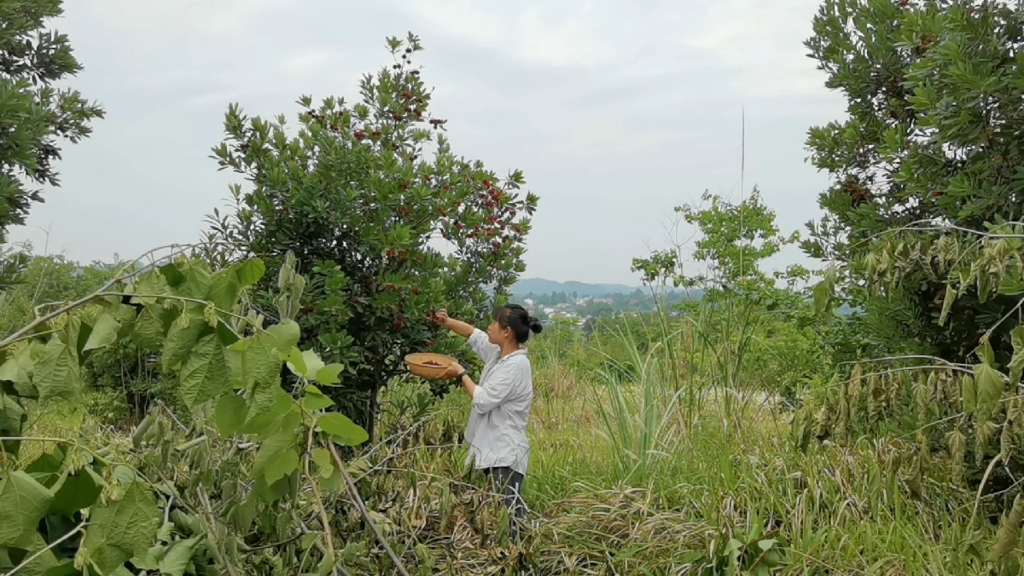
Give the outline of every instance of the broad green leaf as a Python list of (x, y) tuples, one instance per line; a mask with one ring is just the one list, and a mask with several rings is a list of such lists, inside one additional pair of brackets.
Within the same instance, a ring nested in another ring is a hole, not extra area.
[(189, 538), (191, 539), (177, 541), (171, 544), (166, 553), (160, 561), (159, 566), (160, 573), (169, 576), (182, 576), (189, 566), (196, 547), (200, 543), (200, 538)]
[(303, 354), (298, 348), (293, 347), (290, 351), (287, 360), (287, 364), (290, 371), (294, 374), (303, 378), (307, 371)]
[(80, 372), (78, 358), (74, 348), (64, 343), (58, 338), (52, 338), (47, 344), (42, 356), (37, 360), (34, 382), (39, 394), (40, 401), (58, 397), (73, 401), (77, 400), (81, 389)]
[(245, 421), (247, 410), (245, 399), (237, 394), (228, 393), (222, 396), (218, 402), (215, 409), (215, 423), (220, 434), (225, 437), (230, 437), (238, 433)]
[(65, 458), (65, 454), (61, 447), (59, 446), (52, 451), (46, 451), (42, 453), (23, 470), (30, 475), (37, 481), (48, 488), (52, 490), (54, 486), (61, 478), (61, 471)]
[(201, 337), (213, 330), (206, 322), (202, 308), (190, 304), (186, 313), (173, 322), (165, 337), (162, 359), (162, 366), (165, 371), (175, 370), (179, 365), (183, 364), (191, 351)]
[(367, 433), (364, 429), (357, 425), (344, 415), (339, 413), (329, 413), (321, 416), (317, 421), (318, 428), (330, 435), (339, 443), (346, 446), (357, 446), (367, 441), (369, 437)]
[(157, 544), (150, 547), (143, 557), (136, 556), (131, 559), (131, 562), (135, 568), (152, 571), (157, 571), (161, 560), (167, 552), (167, 546), (162, 544)]
[(206, 295), (205, 300), (210, 301), (218, 310), (230, 312), (235, 306), (241, 287), (235, 273), (231, 269), (227, 269), (216, 272), (213, 276), (210, 288)]
[(134, 556), (143, 556), (155, 541), (157, 532), (162, 520), (153, 497), (138, 480), (128, 486), (121, 499), (109, 503), (105, 505), (92, 508), (90, 520), (81, 547), (92, 561), (96, 563), (103, 573), (110, 573)]
[(185, 276), (177, 266), (173, 264), (168, 264), (159, 268), (159, 272), (166, 280), (168, 285), (172, 288), (177, 288), (183, 284), (186, 280)]
[(228, 373), (222, 348), (215, 334), (210, 334), (201, 339), (186, 358), (179, 377), (179, 386), (181, 398), (188, 407), (192, 408), (208, 400), (215, 398), (232, 390), (231, 380)]
[(979, 345), (975, 352), (981, 362), (990, 367), (994, 368), (995, 364), (995, 355), (990, 343), (986, 340)]
[(298, 469), (300, 459), (296, 450), (293, 448), (278, 453), (267, 464), (265, 470), (265, 476), (268, 483), (272, 483), (284, 478), (291, 474)]
[(271, 485), (290, 474), (297, 469), (299, 461), (298, 455), (295, 450), (297, 446), (297, 438), (293, 429), (284, 429), (268, 437), (262, 444), (256, 456), (253, 470), (255, 474), (263, 475), (267, 483)]
[(55, 496), (50, 506), (50, 513), (64, 514), (70, 516), (80, 510), (87, 508), (95, 504), (100, 495), (104, 483), (103, 479), (87, 466), (73, 475), (64, 474), (59, 482), (53, 489)]
[(334, 467), (331, 454), (327, 449), (321, 448), (315, 448), (312, 453), (313, 460), (317, 467), (318, 473), (322, 478), (329, 478), (334, 472)]
[(0, 547), (15, 547), (24, 548), (33, 542), (39, 520), (45, 515), (54, 497), (52, 492), (23, 471), (15, 470), (7, 475), (0, 483)]
[(156, 351), (160, 349), (164, 340), (164, 327), (162, 321), (154, 315), (153, 308), (148, 306), (139, 314), (136, 320), (134, 329), (131, 335), (131, 339), (139, 349), (146, 351)]
[(266, 267), (262, 260), (253, 258), (237, 264), (233, 268), (237, 277), (241, 287), (244, 288), (254, 285), (262, 278), (266, 271)]
[[(28, 419), (26, 411), (12, 398), (0, 391), (0, 436), (12, 438), (21, 436), (23, 428)], [(10, 456), (17, 456), (20, 449), (21, 441), (15, 440), (2, 440), (0, 443), (0, 449), (7, 452)]]
[(259, 384), (255, 390), (249, 402), (246, 421), (242, 428), (241, 433), (248, 434), (263, 434), (273, 422), (294, 407), (294, 400), (281, 387), (279, 382), (265, 384)]
[[(47, 550), (47, 543), (39, 532), (35, 532), (32, 536), (32, 542), (19, 548), (23, 551), (26, 559), (32, 555), (39, 554), (36, 558), (32, 560), (17, 572), (17, 576), (51, 576), (76, 575), (81, 574), (74, 569), (73, 562), (66, 560), (61, 562), (51, 550)], [(0, 546), (0, 571), (4, 568), (3, 555), (4, 549)]]
[(324, 368), (324, 363), (313, 349), (302, 352), (302, 356), (305, 368), (304, 372), (300, 375), (308, 380), (315, 380), (316, 376), (320, 369)]
[(304, 389), (304, 395), (300, 402), (302, 407), (307, 411), (314, 412), (328, 407), (334, 404), (332, 400), (326, 396), (317, 388), (311, 385), (307, 385)]
[(17, 352), (10, 357), (2, 364), (0, 364), (0, 381), (8, 381), (16, 383), (30, 384), (30, 376), (34, 369), (34, 363), (32, 358), (30, 346), (22, 346)]
[(289, 350), (297, 345), (301, 337), (301, 331), (299, 325), (293, 320), (285, 320), (279, 324), (268, 326), (267, 331), (274, 335), (277, 340), (277, 349), (283, 351)]
[(112, 316), (107, 313), (99, 315), (88, 338), (82, 350), (85, 351), (102, 348), (108, 346), (116, 341), (121, 327), (120, 323)]
[(316, 381), (323, 385), (332, 385), (340, 382), (339, 374), (344, 370), (344, 366), (341, 364), (329, 364), (317, 370), (315, 377)]
[(137, 295), (132, 298), (132, 303), (149, 305), (155, 304), (159, 302), (161, 296), (166, 296), (170, 294), (170, 286), (165, 276), (157, 271), (152, 271), (138, 277), (135, 283), (127, 288), (127, 292)]
[(240, 340), (229, 347), (230, 352), (240, 356), (231, 359), (230, 364), (232, 371), (232, 380), (242, 387), (250, 389), (255, 385), (261, 386), (271, 382), (276, 382), (280, 380), (282, 362), (278, 351), (276, 338), (268, 332), (259, 332), (253, 336)]

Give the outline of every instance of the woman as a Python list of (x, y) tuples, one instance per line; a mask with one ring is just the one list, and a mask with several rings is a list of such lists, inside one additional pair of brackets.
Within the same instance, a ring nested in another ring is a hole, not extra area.
[(523, 347), (531, 333), (541, 333), (542, 325), (519, 305), (509, 304), (494, 309), (493, 320), (486, 333), (468, 324), (448, 317), (446, 310), (439, 310), (434, 317), (436, 322), (468, 340), (469, 345), (485, 364), (477, 384), (456, 361), (444, 371), (444, 377), (458, 379), (473, 402), (464, 436), (471, 447), (466, 462), (474, 461), (476, 469), (483, 470), (491, 482), (503, 487), (503, 500), (510, 510), (510, 538), (518, 540), (520, 526), (525, 520), (525, 504), (521, 497), (521, 489), (529, 459), (529, 443), (526, 430), (533, 394), (531, 364)]

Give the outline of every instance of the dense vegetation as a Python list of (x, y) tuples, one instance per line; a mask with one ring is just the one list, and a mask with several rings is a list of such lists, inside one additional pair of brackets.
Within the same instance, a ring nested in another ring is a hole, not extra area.
[[(633, 267), (650, 290), (650, 311), (637, 315), (600, 314), (582, 330), (556, 322), (531, 344), (536, 396), (530, 431), (533, 448), (525, 493), (534, 527), (519, 546), (507, 542), (502, 509), (465, 465), (460, 435), (469, 405), (463, 392), (412, 378), (400, 368), (404, 352), (432, 347), (467, 358), (461, 343), (434, 331), (426, 313), (441, 306), (479, 320), (522, 271), (523, 242), (537, 201), (515, 170), (506, 179), (453, 153), (412, 58), (420, 48), (417, 37), (388, 40), (394, 62), (362, 83), (360, 102), (302, 97), (297, 131), (229, 108), (225, 142), (213, 150), (219, 164), (248, 180), (234, 189), (237, 211), (214, 214), (205, 243), (153, 251), (119, 265), (86, 265), (4, 248), (0, 290), (0, 572), (7, 575), (250, 574), (1018, 574), (1022, 561), (1024, 402), (1019, 392), (1024, 364), (1024, 234), (1019, 170), (1022, 13), (1003, 2), (956, 0), (824, 0), (806, 46), (849, 103), (849, 118), (810, 130), (811, 160), (834, 180), (820, 200), (825, 215), (806, 236), (781, 231), (757, 188), (736, 201), (712, 195), (677, 211), (699, 233), (693, 246), (674, 246), (634, 260)], [(54, 80), (76, 70), (66, 39), (40, 28), (61, 2), (0, 0), (0, 13), (13, 24), (0, 66)], [(50, 169), (52, 139), (85, 129), (85, 115), (67, 131), (38, 122), (54, 99), (4, 72), (0, 84), (38, 114), (3, 115), (15, 129), (0, 132), (6, 170)], [(771, 274), (762, 262), (797, 242), (824, 265), (817, 273), (798, 266)], [(9, 219), (0, 228), (24, 216), (33, 192), (11, 187)], [(676, 301), (655, 296), (672, 287), (700, 292), (701, 298)], [(454, 254), (444, 257), (430, 241), (449, 241)], [(832, 313), (842, 303), (857, 313)]]

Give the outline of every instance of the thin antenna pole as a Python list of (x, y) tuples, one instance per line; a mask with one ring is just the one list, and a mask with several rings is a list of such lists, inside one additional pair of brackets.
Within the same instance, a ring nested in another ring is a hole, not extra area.
[(740, 200), (740, 250), (739, 254), (740, 274), (741, 280), (744, 276), (743, 261), (743, 239), (742, 235), (744, 231), (743, 217), (745, 211), (743, 206), (745, 193), (745, 105), (741, 109), (741, 147)]

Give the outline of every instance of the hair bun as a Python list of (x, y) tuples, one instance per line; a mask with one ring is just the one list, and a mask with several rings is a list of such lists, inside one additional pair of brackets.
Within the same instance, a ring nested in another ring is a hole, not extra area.
[(544, 326), (540, 322), (536, 317), (531, 316), (529, 319), (529, 328), (534, 334), (538, 334), (542, 332)]

